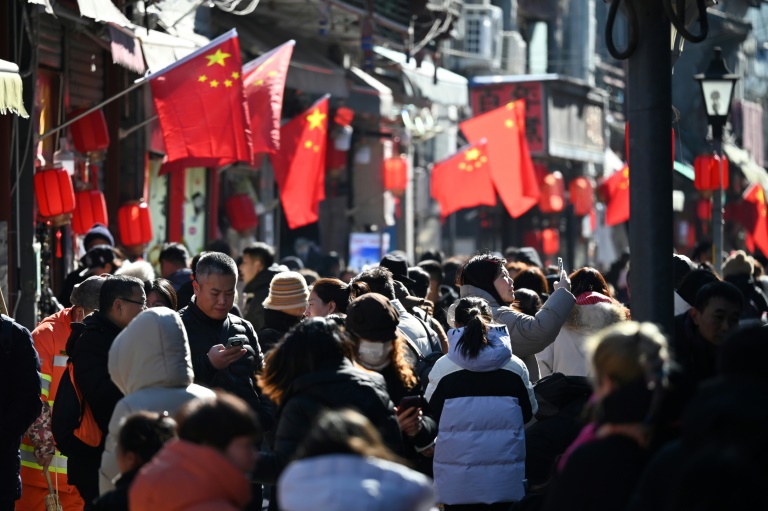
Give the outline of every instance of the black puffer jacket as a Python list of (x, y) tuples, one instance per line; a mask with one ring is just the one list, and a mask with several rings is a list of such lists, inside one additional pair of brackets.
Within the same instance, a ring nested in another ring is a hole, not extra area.
[(258, 336), (260, 344), (265, 353), (269, 352), (291, 328), (303, 320), (303, 316), (294, 316), (278, 310), (264, 309), (264, 327), (258, 331)]
[(19, 448), (23, 434), (41, 412), (41, 386), (38, 372), (40, 368), (39, 361), (30, 333), (27, 329), (4, 316), (0, 322), (0, 329), (5, 321), (10, 323), (10, 336), (0, 338), (0, 396), (0, 503), (18, 499), (21, 494), (21, 481), (19, 477), (20, 465), (20, 453)]
[(68, 483), (98, 488), (98, 471), (110, 420), (117, 402), (123, 398), (123, 394), (112, 381), (108, 369), (108, 354), (111, 346), (121, 329), (99, 311), (95, 311), (80, 324), (74, 323), (66, 346), (74, 369), (74, 379), (82, 394), (83, 400), (88, 404), (103, 435), (101, 444), (96, 448), (85, 448), (68, 459)]
[[(194, 300), (179, 312), (187, 332), (188, 336), (195, 379), (195, 383), (210, 388), (220, 388), (237, 396), (246, 401), (259, 416), (264, 431), (271, 430), (274, 421), (272, 407), (261, 395), (256, 382), (256, 372), (260, 371), (263, 365), (263, 355), (254, 330), (250, 323), (232, 314), (224, 321), (211, 318), (201, 311)], [(226, 343), (227, 339), (238, 334), (245, 335), (250, 343), (243, 346), (247, 351), (245, 355), (225, 369), (217, 370), (211, 364), (207, 355), (212, 346)], [(226, 320), (228, 326), (227, 331), (223, 332)]]
[(399, 455), (403, 452), (402, 439), (392, 403), (387, 392), (385, 383), (379, 375), (368, 373), (355, 367), (346, 359), (339, 364), (297, 378), (287, 390), (277, 414), (277, 422), (273, 452), (262, 452), (258, 460), (253, 476), (258, 482), (274, 484), (306, 436), (319, 413), (325, 409), (335, 409), (350, 408), (355, 409), (368, 418), (381, 434), (385, 444)]

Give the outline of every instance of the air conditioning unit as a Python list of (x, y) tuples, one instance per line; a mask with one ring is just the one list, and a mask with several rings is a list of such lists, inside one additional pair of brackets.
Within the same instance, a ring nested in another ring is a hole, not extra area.
[(502, 57), (501, 66), (502, 70), (512, 75), (526, 74), (527, 54), (527, 44), (520, 33), (516, 31), (506, 31), (502, 33)]
[(502, 58), (502, 44), (503, 12), (500, 7), (486, 4), (468, 4), (464, 3), (462, 14), (457, 24), (456, 38), (451, 40), (451, 45), (447, 52), (449, 59), (449, 66), (454, 69), (461, 70), (494, 69), (500, 69)]

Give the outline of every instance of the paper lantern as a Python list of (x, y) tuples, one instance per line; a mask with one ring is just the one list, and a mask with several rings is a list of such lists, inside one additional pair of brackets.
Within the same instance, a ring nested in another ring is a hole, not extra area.
[(132, 202), (121, 206), (118, 212), (118, 221), (121, 240), (123, 245), (127, 247), (149, 243), (153, 238), (151, 218), (149, 209), (146, 203), (142, 202)]
[(542, 232), (538, 228), (533, 230), (525, 231), (523, 235), (523, 246), (532, 247), (538, 251), (541, 247), (542, 237)]
[(546, 214), (559, 212), (563, 210), (565, 201), (565, 188), (563, 176), (560, 172), (556, 171), (545, 176), (542, 183), (539, 202), (539, 208), (541, 212)]
[[(70, 131), (75, 149), (80, 153), (84, 154), (89, 152), (103, 150), (108, 148), (110, 141), (105, 118), (103, 111), (99, 109), (74, 122), (70, 127)], [(73, 111), (70, 117), (72, 118), (85, 110), (85, 109)]]
[(74, 232), (79, 235), (85, 235), (95, 223), (99, 223), (104, 225), (108, 225), (108, 215), (104, 195), (99, 190), (81, 191), (76, 193), (76, 205), (72, 219), (72, 227)]
[(729, 172), (728, 161), (725, 157), (721, 159), (718, 155), (701, 155), (696, 158), (694, 163), (695, 177), (694, 184), (697, 190), (710, 191), (720, 189), (720, 164), (722, 160), (722, 189), (727, 189), (729, 184)]
[(389, 191), (397, 195), (400, 195), (405, 192), (408, 182), (408, 166), (407, 159), (403, 156), (396, 156), (384, 159), (383, 166), (384, 188)]
[(560, 249), (560, 239), (559, 230), (552, 228), (543, 229), (541, 234), (542, 242), (542, 251), (545, 255), (549, 256), (557, 254)]
[(574, 208), (574, 213), (578, 216), (583, 216), (588, 214), (592, 211), (594, 204), (593, 187), (591, 181), (585, 177), (577, 177), (570, 182), (569, 187), (570, 201)]
[(238, 193), (230, 196), (225, 203), (225, 209), (230, 222), (231, 227), (238, 232), (243, 232), (254, 228), (258, 226), (258, 218), (256, 214), (253, 202), (250, 196), (244, 193)]
[(706, 198), (702, 198), (697, 202), (697, 206), (696, 210), (698, 219), (704, 221), (710, 221), (712, 218), (712, 205), (711, 200)]
[(72, 212), (75, 208), (75, 199), (73, 185), (70, 177), (67, 171), (62, 168), (53, 168), (36, 172), (34, 176), (34, 185), (37, 202), (40, 215), (47, 218)]
[(345, 107), (339, 107), (336, 111), (334, 118), (335, 123), (341, 126), (350, 126), (354, 118), (354, 111), (349, 108)]

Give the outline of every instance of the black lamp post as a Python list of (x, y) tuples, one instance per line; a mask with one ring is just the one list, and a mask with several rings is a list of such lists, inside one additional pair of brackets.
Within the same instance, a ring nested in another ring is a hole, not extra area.
[(713, 208), (713, 256), (712, 261), (716, 271), (720, 274), (722, 263), (723, 235), (723, 167), (722, 163), (723, 153), (722, 149), (723, 129), (729, 115), (736, 83), (740, 77), (728, 69), (722, 56), (722, 49), (718, 47), (714, 49), (714, 56), (705, 72), (695, 75), (694, 79), (699, 82), (706, 108), (708, 122), (712, 129), (712, 138), (715, 152), (719, 157), (719, 189), (714, 193)]

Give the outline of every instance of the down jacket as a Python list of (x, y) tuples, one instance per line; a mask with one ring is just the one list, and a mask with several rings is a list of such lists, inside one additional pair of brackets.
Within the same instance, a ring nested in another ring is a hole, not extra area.
[(474, 296), (482, 298), (488, 301), (492, 309), (494, 321), (506, 325), (508, 329), (513, 353), (523, 361), (527, 367), (531, 382), (537, 382), (540, 378), (539, 368), (535, 356), (554, 341), (575, 303), (575, 297), (568, 291), (564, 289), (557, 289), (549, 298), (535, 316), (530, 316), (515, 310), (508, 306), (499, 304), (494, 297), (482, 289), (469, 285), (462, 285), (460, 289), (460, 297)]
[(109, 430), (101, 463), (99, 484), (101, 495), (114, 489), (112, 481), (119, 473), (116, 460), (117, 439), (122, 420), (132, 413), (143, 410), (161, 413), (166, 410), (171, 417), (187, 402), (196, 398), (215, 397), (214, 391), (193, 383), (193, 376), (189, 345), (186, 332), (178, 314), (169, 308), (159, 307), (146, 310), (134, 319), (116, 338), (109, 352), (109, 372), (113, 382), (126, 396), (117, 403), (109, 425)]
[(536, 356), (542, 377), (558, 372), (571, 376), (591, 376), (591, 370), (586, 349), (586, 341), (588, 337), (602, 329), (618, 322), (630, 319), (628, 309), (615, 300), (610, 303), (602, 302), (584, 305), (575, 305), (557, 336), (556, 340)]
[(520, 501), (525, 494), (525, 445), (524, 426), (538, 410), (537, 404), (525, 364), (512, 354), (507, 328), (503, 325), (491, 325), (488, 330), (488, 343), (474, 359), (465, 357), (455, 346), (463, 334), (464, 328), (448, 330), (450, 349), (448, 354), (437, 361), (430, 374), (430, 382), (425, 395), (438, 421), (438, 434), (436, 442), (433, 467), (439, 502), (446, 504), (487, 504)]

